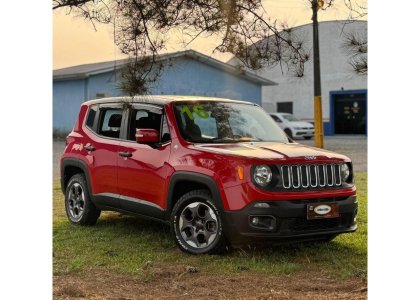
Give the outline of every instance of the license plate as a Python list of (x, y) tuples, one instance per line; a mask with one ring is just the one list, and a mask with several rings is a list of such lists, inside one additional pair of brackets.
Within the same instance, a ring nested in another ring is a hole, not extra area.
[(338, 218), (339, 216), (339, 207), (337, 203), (318, 203), (316, 204), (308, 204), (307, 207), (307, 218), (308, 220), (315, 219), (334, 218)]

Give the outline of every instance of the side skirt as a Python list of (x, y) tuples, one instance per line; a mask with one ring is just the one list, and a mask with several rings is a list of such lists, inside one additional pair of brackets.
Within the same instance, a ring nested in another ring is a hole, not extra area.
[(167, 222), (166, 218), (166, 211), (157, 205), (151, 202), (144, 200), (111, 193), (102, 193), (100, 194), (95, 194), (93, 197), (93, 202), (97, 208), (101, 210), (116, 211), (123, 213), (134, 214), (134, 215), (156, 220), (161, 221)]

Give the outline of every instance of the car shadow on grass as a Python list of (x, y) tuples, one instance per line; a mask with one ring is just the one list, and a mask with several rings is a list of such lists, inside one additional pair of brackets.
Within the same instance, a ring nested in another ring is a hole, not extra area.
[[(245, 272), (249, 271), (273, 274), (290, 274), (297, 271), (316, 271), (323, 270), (340, 277), (366, 277), (366, 254), (339, 237), (334, 241), (326, 243), (299, 243), (279, 245), (245, 245), (240, 248), (236, 248), (224, 255), (204, 255), (196, 256), (186, 254), (179, 250), (172, 238), (169, 226), (163, 223), (113, 212), (104, 212), (95, 226), (86, 227), (74, 226), (64, 219), (54, 225), (54, 246), (58, 265), (68, 265), (64, 269), (82, 270), (86, 266), (108, 266), (116, 269), (135, 273), (139, 270), (138, 265), (146, 265), (149, 261), (173, 265), (194, 265), (212, 272), (231, 273)], [(80, 253), (70, 260), (63, 255), (70, 253)]]
[[(151, 243), (154, 247), (171, 248), (177, 249), (170, 232), (170, 228), (166, 224), (155, 221), (140, 218), (116, 213), (107, 213), (99, 219), (94, 231), (99, 233), (104, 230), (120, 240), (131, 239), (135, 236), (140, 241)], [(293, 258), (303, 256), (307, 260), (317, 260), (318, 258), (329, 257), (340, 255), (355, 254), (358, 250), (340, 241), (340, 237), (330, 242), (297, 242), (289, 244), (273, 245), (244, 245), (239, 248), (235, 248), (228, 256), (247, 257), (256, 257), (268, 259), (276, 253), (280, 253)]]

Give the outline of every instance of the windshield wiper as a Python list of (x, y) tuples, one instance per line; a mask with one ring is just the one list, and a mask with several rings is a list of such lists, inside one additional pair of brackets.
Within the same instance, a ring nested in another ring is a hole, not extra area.
[(215, 142), (219, 142), (234, 143), (249, 142), (258, 141), (262, 141), (262, 139), (260, 138), (242, 137), (238, 139), (236, 139), (228, 137), (223, 137), (225, 138), (215, 138), (210, 141)]
[(251, 138), (243, 137), (245, 138), (241, 139), (241, 141), (246, 142), (262, 141), (264, 140), (260, 138)]
[(211, 139), (211, 142), (214, 143), (221, 142), (230, 143), (234, 143), (241, 142), (240, 140), (227, 137), (223, 137), (225, 138), (217, 138)]
[(260, 138), (243, 137), (236, 139), (228, 137), (223, 137), (225, 138), (221, 138), (203, 139), (204, 138), (198, 139), (188, 139), (189, 142), (196, 143), (234, 143), (249, 142), (264, 141)]

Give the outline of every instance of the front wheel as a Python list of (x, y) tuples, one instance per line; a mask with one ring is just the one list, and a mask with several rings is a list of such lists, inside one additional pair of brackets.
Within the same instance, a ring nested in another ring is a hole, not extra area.
[(194, 190), (184, 195), (176, 202), (171, 215), (171, 231), (178, 246), (184, 251), (191, 254), (213, 254), (223, 252), (227, 250), (227, 242), (225, 238), (220, 213), (213, 202), (210, 193), (206, 190)]
[(304, 139), (307, 140), (309, 140), (313, 138), (310, 136), (305, 136)]
[(289, 137), (289, 138), (293, 139), (293, 135), (291, 130), (288, 128), (287, 128), (284, 130), (285, 132)]

